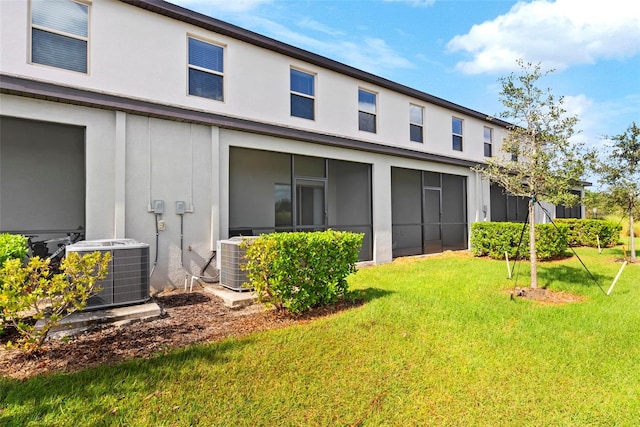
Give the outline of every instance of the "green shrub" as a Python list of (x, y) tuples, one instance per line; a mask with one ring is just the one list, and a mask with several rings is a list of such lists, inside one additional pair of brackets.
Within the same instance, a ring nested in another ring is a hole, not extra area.
[[(476, 256), (488, 256), (495, 259), (503, 259), (506, 251), (512, 260), (517, 255), (523, 258), (529, 258), (529, 226), (521, 223), (501, 222), (475, 222), (471, 228), (471, 251)], [(567, 241), (568, 226), (559, 223), (557, 227), (552, 224), (536, 224), (536, 245), (538, 260), (546, 260), (565, 255), (568, 245)], [(522, 240), (519, 250), (517, 250), (522, 235)]]
[(27, 242), (28, 241), (27, 237), (21, 235), (9, 234), (4, 233), (0, 235), (0, 268), (6, 260), (16, 258), (22, 260), (27, 254), (28, 249)]
[[(556, 258), (566, 254), (568, 246), (568, 226), (561, 224), (535, 224), (537, 256), (539, 260), (546, 260)], [(527, 232), (526, 245), (526, 257), (529, 258), (529, 236)]]
[(303, 232), (266, 234), (242, 244), (246, 249), (246, 264), (242, 267), (248, 271), (248, 276), (260, 302), (272, 305), (279, 309), (285, 308), (294, 313), (299, 313), (315, 307), (334, 303), (348, 292), (347, 276), (355, 271), (355, 266), (364, 235), (350, 232), (328, 230), (323, 232)]
[[(31, 258), (25, 266), (22, 259), (8, 259), (0, 269), (0, 306), (2, 310), (0, 319), (14, 326), (21, 336), (18, 344), (21, 349), (28, 353), (38, 350), (44, 342), (50, 329), (62, 319), (74, 311), (83, 309), (91, 296), (99, 291), (98, 282), (106, 277), (111, 256), (107, 251), (103, 254), (97, 252), (81, 255), (72, 251), (63, 260), (60, 267), (61, 273), (52, 274), (49, 264), (49, 260), (38, 257)], [(28, 319), (44, 321), (43, 327), (37, 329)]]
[(570, 246), (582, 246), (597, 247), (599, 238), (601, 248), (617, 245), (622, 228), (623, 227), (611, 221), (596, 219), (555, 219), (556, 223), (560, 224), (564, 224), (568, 226), (568, 242)]
[[(12, 259), (22, 260), (26, 257), (28, 250), (28, 240), (26, 236), (3, 233), (0, 236), (0, 267), (2, 267), (7, 260)], [(2, 334), (4, 329), (3, 328), (4, 323), (2, 313), (5, 310), (0, 299), (0, 334)], [(0, 277), (0, 287), (2, 287), (2, 280)]]

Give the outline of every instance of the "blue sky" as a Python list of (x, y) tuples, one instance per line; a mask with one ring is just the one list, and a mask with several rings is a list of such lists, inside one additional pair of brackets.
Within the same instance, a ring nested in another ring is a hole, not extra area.
[(499, 78), (517, 70), (516, 58), (557, 70), (540, 83), (545, 87), (550, 87), (555, 95), (565, 97), (565, 108), (580, 119), (578, 140), (601, 150), (607, 143), (605, 136), (620, 134), (634, 121), (640, 124), (640, 3), (633, 0), (559, 0), (553, 1), (465, 0), (172, 0), (182, 6), (389, 79), (489, 115), (496, 115), (504, 110), (498, 96), (500, 88)]

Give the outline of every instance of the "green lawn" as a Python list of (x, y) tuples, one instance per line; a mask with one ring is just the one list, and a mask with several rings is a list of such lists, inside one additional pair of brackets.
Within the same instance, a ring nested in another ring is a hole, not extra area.
[[(363, 306), (304, 325), (254, 334), (247, 337), (199, 346), (140, 361), (66, 375), (41, 376), (24, 382), (0, 379), (0, 425), (133, 426), (335, 426), (424, 426), (428, 425), (539, 426), (559, 425), (636, 426), (640, 417), (640, 265), (627, 265), (610, 297), (604, 296), (620, 267), (621, 249), (579, 249), (578, 253), (604, 289), (595, 284), (576, 258), (540, 265), (540, 283), (585, 296), (584, 302), (554, 307), (520, 299), (511, 301), (507, 292), (515, 283), (506, 279), (506, 263), (456, 254), (399, 260), (391, 264), (361, 269), (351, 280), (352, 286), (366, 296), (368, 302)], [(527, 262), (521, 262), (517, 285), (526, 285)]]

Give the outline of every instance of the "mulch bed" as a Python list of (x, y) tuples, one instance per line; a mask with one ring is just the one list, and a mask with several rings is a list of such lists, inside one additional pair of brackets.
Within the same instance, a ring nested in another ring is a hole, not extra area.
[(545, 288), (516, 288), (508, 290), (512, 299), (522, 298), (523, 299), (533, 300), (542, 304), (553, 305), (562, 305), (564, 304), (580, 302), (584, 301), (584, 297), (566, 292), (549, 290)]
[[(255, 332), (308, 322), (316, 318), (327, 316), (363, 303), (342, 302), (331, 306), (311, 310), (301, 315), (294, 315), (285, 311), (265, 310), (260, 304), (240, 309), (227, 308), (220, 299), (204, 292), (187, 293), (180, 291), (168, 291), (156, 295), (154, 299), (164, 312), (163, 318), (145, 322), (135, 322), (120, 326), (108, 326), (84, 333), (69, 340), (48, 340), (38, 354), (28, 356), (17, 350), (0, 349), (0, 375), (17, 379), (23, 379), (42, 374), (54, 372), (71, 372), (100, 365), (108, 365), (135, 358), (147, 358), (162, 352), (196, 343), (215, 341), (230, 337), (239, 337)], [(16, 332), (6, 328), (5, 333), (0, 336), (0, 346), (17, 338)]]

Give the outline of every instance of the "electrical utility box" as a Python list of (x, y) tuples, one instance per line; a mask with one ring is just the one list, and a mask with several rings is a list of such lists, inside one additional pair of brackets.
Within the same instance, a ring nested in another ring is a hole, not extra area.
[(80, 255), (96, 251), (104, 253), (108, 251), (111, 255), (108, 276), (97, 284), (102, 289), (89, 299), (85, 310), (131, 305), (148, 301), (150, 288), (149, 267), (149, 245), (132, 239), (109, 239), (105, 240), (82, 241), (66, 246), (66, 252), (78, 252)]

